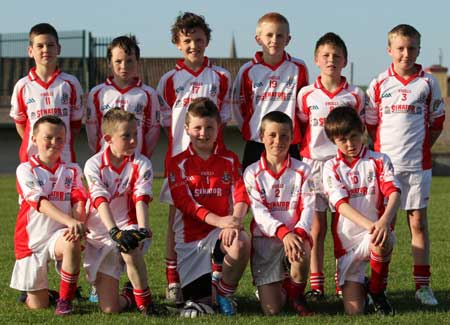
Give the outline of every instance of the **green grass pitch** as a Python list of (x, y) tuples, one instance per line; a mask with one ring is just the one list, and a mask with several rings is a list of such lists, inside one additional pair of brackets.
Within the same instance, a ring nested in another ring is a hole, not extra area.
[[(405, 219), (404, 212), (400, 212), (397, 219), (397, 243), (391, 263), (388, 290), (389, 296), (397, 311), (397, 315), (389, 318), (375, 315), (353, 317), (345, 316), (340, 302), (332, 295), (333, 291), (334, 260), (332, 254), (330, 231), (327, 236), (325, 270), (327, 298), (325, 302), (311, 306), (319, 315), (308, 318), (300, 318), (289, 310), (277, 317), (263, 317), (254, 294), (255, 289), (252, 284), (249, 269), (247, 269), (238, 289), (239, 316), (232, 318), (217, 316), (191, 320), (183, 319), (173, 316), (145, 319), (140, 314), (131, 312), (115, 315), (104, 315), (90, 302), (76, 303), (74, 315), (63, 318), (54, 316), (53, 309), (38, 311), (27, 311), (24, 306), (16, 302), (18, 292), (9, 288), (10, 277), (14, 262), (13, 238), (16, 215), (18, 207), (14, 176), (0, 176), (0, 214), (1, 218), (0, 241), (0, 322), (4, 324), (15, 323), (97, 323), (152, 323), (243, 323), (247, 324), (286, 323), (298, 324), (302, 323), (333, 324), (345, 323), (358, 324), (374, 323), (379, 324), (390, 323), (427, 324), (450, 323), (450, 189), (450, 178), (440, 177), (433, 177), (431, 201), (429, 208), (429, 225), (431, 237), (432, 267), (432, 286), (440, 305), (434, 308), (424, 308), (417, 305), (414, 299), (414, 287), (412, 277), (412, 261), (409, 234)], [(150, 220), (154, 236), (152, 245), (146, 257), (151, 288), (157, 303), (164, 303), (165, 277), (165, 238), (167, 214), (167, 206), (161, 204), (155, 199), (151, 204), (149, 210)], [(82, 273), (79, 283), (82, 287), (82, 291), (86, 296), (89, 288)], [(53, 288), (57, 288), (58, 278), (53, 270), (50, 274), (50, 283)], [(154, 191), (156, 199), (162, 184), (161, 178), (154, 181)]]

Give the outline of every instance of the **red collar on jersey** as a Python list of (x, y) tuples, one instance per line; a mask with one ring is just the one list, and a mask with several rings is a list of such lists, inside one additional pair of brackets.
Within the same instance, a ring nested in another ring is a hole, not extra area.
[[(187, 150), (191, 156), (197, 156), (197, 154), (195, 150), (192, 145), (192, 143), (190, 143)], [(216, 141), (214, 144), (214, 147), (212, 151), (211, 155), (215, 155), (219, 153), (220, 152), (220, 148), (217, 143)]]
[(112, 170), (118, 174), (120, 175), (127, 163), (134, 160), (134, 153), (133, 155), (124, 157), (124, 158), (120, 166), (117, 169), (112, 163), (110, 157), (111, 153), (111, 149), (110, 146), (106, 146), (108, 147), (104, 150), (102, 157), (102, 162), (104, 166), (109, 166)]
[(255, 64), (261, 64), (271, 69), (271, 70), (275, 70), (280, 66), (286, 61), (291, 61), (291, 57), (288, 53), (284, 51), (283, 57), (281, 61), (277, 64), (275, 65), (271, 65), (267, 63), (263, 60), (263, 52), (261, 51), (257, 51), (254, 56), (253, 61)]
[(44, 82), (44, 81), (40, 79), (36, 72), (36, 67), (34, 67), (30, 69), (28, 76), (29, 80), (34, 81), (35, 81), (44, 88), (47, 89), (50, 87), (50, 86), (59, 75), (60, 75), (61, 71), (58, 66), (52, 74), (51, 77), (48, 82)]
[(348, 88), (348, 84), (346, 78), (343, 76), (341, 76), (340, 84), (339, 85), (337, 89), (333, 92), (331, 92), (324, 88), (324, 87), (321, 81), (321, 76), (319, 76), (316, 81), (314, 85), (314, 87), (320, 89), (331, 99), (333, 98), (343, 90)]
[(134, 78), (133, 82), (129, 85), (124, 88), (120, 88), (114, 81), (114, 77), (112, 76), (108, 76), (105, 82), (106, 85), (108, 85), (112, 86), (122, 94), (127, 92), (131, 89), (135, 87), (141, 87), (142, 83), (142, 82), (138, 77)]
[(401, 76), (397, 74), (397, 73), (394, 69), (394, 67), (393, 62), (390, 66), (388, 71), (389, 75), (389, 76), (393, 76), (398, 80), (405, 86), (410, 82), (416, 78), (420, 76), (423, 76), (424, 72), (422, 69), (422, 66), (419, 64), (415, 64), (415, 69), (416, 67), (417, 72), (412, 75), (407, 79), (402, 78)]
[(53, 168), (48, 167), (46, 164), (41, 161), (38, 155), (32, 155), (30, 159), (29, 160), (32, 168), (40, 167), (54, 174), (59, 167), (61, 163), (61, 159), (59, 157), (58, 159), (54, 165)]
[(266, 151), (264, 151), (261, 156), (260, 163), (260, 167), (262, 170), (266, 170), (270, 175), (277, 179), (283, 174), (286, 169), (291, 167), (291, 158), (289, 153), (288, 153), (286, 158), (283, 162), (281, 170), (277, 173), (276, 173), (269, 168), (266, 156)]
[(363, 157), (365, 156), (367, 151), (367, 147), (363, 144), (359, 153), (355, 159), (351, 162), (350, 162), (343, 156), (342, 152), (338, 149), (337, 154), (337, 159), (345, 163), (347, 166), (352, 167)]
[(195, 71), (194, 71), (185, 65), (187, 64), (184, 63), (184, 59), (181, 59), (177, 60), (175, 69), (178, 70), (183, 70), (183, 69), (187, 71), (191, 74), (196, 77), (200, 75), (206, 67), (212, 68), (212, 64), (209, 59), (209, 58), (205, 56), (203, 60), (202, 66), (201, 66), (199, 70)]

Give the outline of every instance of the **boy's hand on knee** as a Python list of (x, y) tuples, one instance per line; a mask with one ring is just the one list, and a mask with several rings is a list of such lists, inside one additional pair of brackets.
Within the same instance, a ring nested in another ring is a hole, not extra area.
[(224, 246), (229, 247), (231, 246), (234, 240), (237, 236), (238, 234), (238, 230), (229, 228), (226, 228), (222, 230), (219, 236), (220, 240), (221, 239)]
[(390, 232), (391, 232), (390, 225), (386, 223), (383, 219), (379, 219), (378, 221), (374, 223), (374, 226), (371, 233), (372, 235), (371, 242), (376, 246), (384, 246), (389, 238)]
[(283, 242), (286, 255), (291, 263), (297, 262), (301, 260), (301, 259), (306, 253), (303, 246), (303, 242), (301, 238), (297, 235), (291, 232), (292, 233), (288, 233), (283, 239)]

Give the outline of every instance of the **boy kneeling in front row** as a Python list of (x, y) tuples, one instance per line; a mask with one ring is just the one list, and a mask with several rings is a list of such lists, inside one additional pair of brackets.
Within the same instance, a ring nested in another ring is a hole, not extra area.
[[(325, 131), (329, 139), (337, 145), (338, 152), (336, 157), (327, 161), (324, 167), (323, 179), (324, 187), (330, 202), (336, 210), (333, 216), (334, 247), (336, 260), (338, 258), (338, 280), (343, 292), (344, 309), (347, 314), (362, 314), (365, 310), (365, 302), (366, 292), (372, 301), (376, 312), (385, 315), (394, 315), (394, 311), (385, 294), (389, 265), (395, 240), (393, 229), (396, 214), (400, 201), (400, 191), (399, 186), (395, 178), (392, 163), (387, 155), (371, 151), (364, 146), (363, 141), (364, 126), (356, 111), (350, 107), (339, 107), (330, 112), (325, 122)], [(367, 287), (365, 287), (365, 271), (367, 262), (370, 262), (371, 274)]]
[(242, 221), (247, 211), (248, 199), (242, 179), (240, 163), (236, 155), (222, 146), (218, 146), (216, 142), (221, 117), (216, 106), (209, 98), (197, 98), (189, 106), (185, 121), (185, 130), (190, 138), (190, 144), (187, 150), (172, 158), (170, 164), (168, 181), (174, 205), (177, 209), (174, 225), (178, 270), (180, 277), (183, 296), (186, 301), (182, 315), (186, 317), (195, 317), (200, 314), (212, 312), (211, 264), (212, 254), (215, 260), (223, 259), (223, 276), (215, 283), (217, 295), (216, 300), (221, 313), (227, 315), (235, 315), (236, 306), (232, 296), (245, 269), (250, 255), (250, 242), (248, 236), (243, 230)]

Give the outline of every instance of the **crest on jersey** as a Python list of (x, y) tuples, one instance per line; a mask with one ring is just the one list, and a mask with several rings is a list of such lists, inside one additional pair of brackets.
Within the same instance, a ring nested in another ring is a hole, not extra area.
[(327, 184), (329, 188), (332, 188), (333, 186), (332, 178), (333, 177), (329, 176), (327, 178)]
[(229, 184), (231, 180), (231, 178), (228, 172), (224, 172), (223, 176), (222, 177), (222, 182), (225, 184)]
[(65, 108), (63, 110), (63, 116), (68, 116), (68, 110), (69, 109)]
[(168, 178), (170, 183), (174, 183), (175, 181), (175, 175), (172, 173), (170, 173)]
[(211, 87), (210, 94), (211, 97), (215, 97), (217, 94), (217, 87), (216, 85), (212, 85)]
[(391, 112), (391, 110), (389, 106), (385, 106), (384, 109), (384, 114), (390, 114)]
[(148, 169), (144, 174), (143, 176), (144, 180), (148, 180), (151, 179), (152, 175), (152, 173), (150, 169)]
[(66, 177), (64, 181), (64, 184), (65, 188), (70, 189), (71, 187), (72, 182), (72, 178), (70, 177)]
[(36, 117), (36, 113), (35, 112), (31, 112), (30, 117), (31, 119), (35, 119)]
[(28, 188), (33, 189), (35, 188), (35, 183), (32, 181), (27, 181), (25, 184)]
[(145, 106), (141, 103), (138, 103), (136, 106), (135, 110), (135, 114), (142, 114), (144, 107)]
[(295, 86), (294, 81), (294, 76), (289, 76), (289, 77), (286, 83), (287, 88), (293, 88)]
[(63, 104), (64, 105), (69, 103), (69, 94), (64, 92), (61, 97), (61, 104)]
[(370, 184), (374, 179), (374, 174), (371, 170), (368, 174), (367, 179), (367, 180)]

